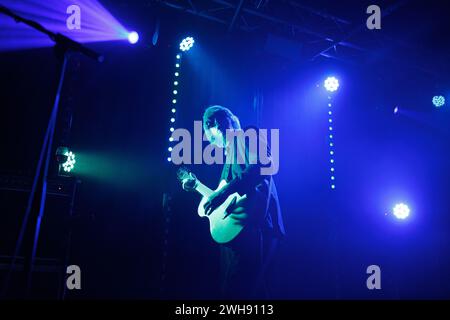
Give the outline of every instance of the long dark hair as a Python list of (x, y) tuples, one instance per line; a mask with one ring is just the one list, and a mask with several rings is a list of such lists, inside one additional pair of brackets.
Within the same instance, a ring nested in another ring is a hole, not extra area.
[(205, 109), (203, 116), (203, 126), (208, 129), (217, 125), (219, 130), (225, 135), (227, 129), (241, 129), (240, 123), (238, 118), (227, 108), (219, 105), (213, 105)]

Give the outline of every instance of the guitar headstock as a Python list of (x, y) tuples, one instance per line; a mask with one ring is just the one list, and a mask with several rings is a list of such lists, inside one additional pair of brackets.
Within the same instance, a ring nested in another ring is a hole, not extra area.
[(182, 181), (190, 178), (191, 174), (191, 172), (185, 167), (180, 167), (177, 171), (177, 177), (182, 183)]
[(183, 189), (187, 190), (185, 191), (190, 191), (194, 190), (197, 184), (197, 179), (195, 175), (186, 168), (184, 167), (180, 167), (177, 171), (177, 176), (182, 185)]

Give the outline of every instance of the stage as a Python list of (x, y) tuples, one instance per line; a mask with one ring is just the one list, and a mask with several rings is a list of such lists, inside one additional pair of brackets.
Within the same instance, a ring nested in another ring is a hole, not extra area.
[[(213, 305), (188, 303), (187, 300), (224, 300), (222, 289), (229, 286), (226, 298), (275, 300), (446, 300), (450, 298), (450, 166), (450, 62), (449, 22), (443, 1), (291, 1), (257, 0), (127, 1), (123, 0), (25, 1), (0, 0), (0, 136), (2, 149), (0, 163), (0, 298), (6, 300), (184, 300), (171, 309), (176, 315), (212, 316)], [(233, 139), (244, 139), (242, 162), (228, 163)], [(247, 295), (245, 281), (264, 278), (264, 295)], [(266, 312), (257, 306), (244, 312)], [(227, 186), (216, 189), (222, 179)]]

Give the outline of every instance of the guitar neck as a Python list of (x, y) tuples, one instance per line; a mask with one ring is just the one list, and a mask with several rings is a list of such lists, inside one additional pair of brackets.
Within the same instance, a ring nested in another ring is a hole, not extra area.
[(213, 193), (214, 191), (209, 188), (202, 183), (198, 180), (197, 179), (197, 183), (195, 189), (198, 192), (204, 197), (207, 197)]

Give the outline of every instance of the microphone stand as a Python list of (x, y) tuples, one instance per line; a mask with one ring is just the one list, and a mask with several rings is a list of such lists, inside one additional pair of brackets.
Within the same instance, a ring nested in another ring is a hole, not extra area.
[(48, 36), (55, 44), (55, 50), (57, 58), (61, 63), (59, 80), (55, 98), (40, 154), (35, 174), (24, 217), (12, 259), (6, 277), (1, 296), (6, 297), (11, 277), (15, 267), (22, 245), (33, 204), (38, 185), (41, 185), (41, 194), (36, 197), (40, 198), (39, 208), (34, 233), (32, 250), (28, 257), (25, 270), (27, 271), (27, 288), (26, 293), (28, 297), (31, 295), (33, 272), (41, 225), (43, 219), (47, 193), (47, 182), (49, 165), (52, 154), (52, 148), (59, 105), (60, 97), (64, 80), (70, 52), (78, 52), (99, 62), (103, 62), (103, 56), (75, 41), (59, 33), (55, 33), (50, 31), (37, 22), (24, 18), (16, 14), (4, 6), (0, 5), (0, 12), (12, 18), (18, 23), (23, 23)]

